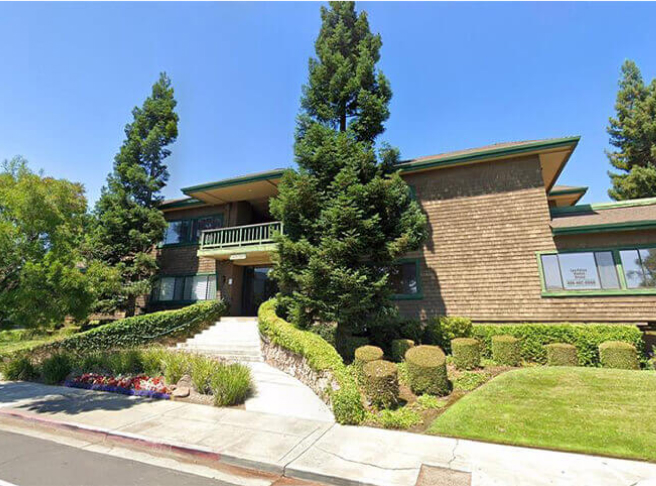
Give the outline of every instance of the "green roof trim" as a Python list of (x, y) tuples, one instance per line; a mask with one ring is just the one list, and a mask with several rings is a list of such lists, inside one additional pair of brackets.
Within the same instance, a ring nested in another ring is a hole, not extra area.
[(613, 202), (603, 203), (598, 203), (579, 205), (564, 207), (559, 207), (551, 208), (551, 212), (552, 216), (566, 214), (589, 212), (611, 209), (643, 206), (656, 205), (656, 197), (651, 198), (647, 198)]
[(552, 228), (553, 235), (563, 235), (574, 234), (593, 233), (615, 231), (627, 231), (649, 229), (656, 228), (656, 220), (646, 220), (644, 221), (635, 221), (619, 223), (596, 224), (596, 225), (579, 226)]
[(181, 189), (183, 193), (188, 195), (194, 193), (220, 188), (244, 184), (271, 179), (281, 178), (286, 169), (274, 169), (274, 170), (227, 179), (188, 187)]
[(583, 195), (588, 191), (588, 187), (583, 186), (579, 187), (575, 187), (557, 190), (552, 190), (549, 192), (549, 196), (555, 196), (573, 194), (579, 194)]
[(476, 152), (441, 157), (437, 156), (433, 159), (424, 160), (415, 162), (411, 161), (406, 161), (399, 164), (400, 171), (406, 172), (435, 167), (446, 166), (496, 157), (510, 156), (530, 152), (568, 146), (575, 148), (580, 139), (580, 136), (574, 136), (534, 142), (529, 142), (508, 147), (493, 148)]
[(207, 203), (195, 198), (188, 198), (186, 199), (169, 202), (163, 202), (158, 206), (160, 210), (169, 209), (184, 208), (190, 206), (199, 205), (199, 204), (203, 205)]

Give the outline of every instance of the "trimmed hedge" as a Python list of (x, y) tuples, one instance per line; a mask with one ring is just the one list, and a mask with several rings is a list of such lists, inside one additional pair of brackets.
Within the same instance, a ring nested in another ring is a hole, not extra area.
[(335, 334), (335, 347), (338, 353), (348, 362), (354, 361), (355, 350), (369, 344), (369, 338), (362, 336), (353, 336), (352, 334), (341, 331), (337, 331)]
[(437, 345), (443, 349), (447, 353), (451, 351), (451, 340), (457, 338), (472, 337), (473, 331), (473, 325), (471, 319), (465, 317), (453, 316), (440, 316), (430, 319), (426, 326), (422, 342), (431, 345)]
[(545, 346), (547, 354), (547, 364), (550, 366), (578, 366), (578, 360), (576, 347), (570, 344), (564, 343), (554, 343)]
[(381, 360), (384, 354), (382, 349), (378, 347), (369, 345), (365, 345), (360, 347), (355, 350), (355, 360), (354, 362), (361, 366), (372, 361)]
[(403, 362), (406, 352), (411, 348), (415, 346), (415, 342), (410, 339), (394, 339), (391, 344), (391, 357), (393, 361), (398, 362)]
[(411, 348), (407, 351), (405, 358), (407, 365), (408, 376), (410, 387), (415, 394), (420, 395), (425, 393), (440, 396), (447, 395), (450, 390), (450, 386), (447, 376), (446, 361), (446, 357), (442, 349), (436, 346), (424, 345)]
[(312, 370), (331, 372), (339, 387), (339, 390), (328, 390), (334, 414), (337, 422), (343, 424), (360, 424), (365, 418), (365, 410), (355, 376), (347, 368), (337, 350), (317, 334), (299, 329), (276, 315), (276, 299), (271, 299), (260, 306), (258, 313), (258, 319), (260, 332), (275, 344), (304, 357)]
[(599, 347), (600, 359), (602, 367), (607, 368), (626, 369), (630, 370), (639, 369), (639, 363), (636, 348), (631, 344), (619, 341), (609, 341), (602, 343)]
[(521, 359), (521, 343), (520, 339), (507, 335), (497, 335), (492, 337), (492, 359), (497, 363), (501, 365), (512, 366), (519, 366)]
[(642, 332), (635, 325), (607, 324), (475, 324), (473, 330), (473, 336), (481, 341), (484, 345), (482, 350), (484, 357), (491, 358), (491, 338), (495, 335), (511, 335), (521, 340), (521, 354), (524, 361), (546, 364), (547, 360), (547, 352), (544, 346), (553, 343), (566, 343), (575, 345), (580, 366), (600, 366), (598, 346), (605, 341), (621, 341), (631, 343), (638, 349), (643, 349)]
[(365, 394), (372, 405), (377, 408), (390, 408), (397, 405), (399, 401), (399, 392), (398, 371), (396, 365), (388, 361), (380, 360), (375, 360), (365, 364), (363, 368)]
[(470, 370), (480, 367), (481, 358), (480, 347), (480, 343), (478, 340), (471, 338), (456, 338), (451, 341), (451, 345), (454, 363), (457, 369), (462, 370)]
[(226, 309), (226, 305), (221, 301), (205, 301), (175, 310), (163, 311), (126, 318), (109, 324), (103, 325), (58, 341), (46, 344), (33, 349), (31, 353), (39, 353), (51, 354), (60, 350), (84, 353), (120, 348), (129, 348), (143, 345), (163, 338), (191, 334), (195, 333), (205, 325), (219, 319)]

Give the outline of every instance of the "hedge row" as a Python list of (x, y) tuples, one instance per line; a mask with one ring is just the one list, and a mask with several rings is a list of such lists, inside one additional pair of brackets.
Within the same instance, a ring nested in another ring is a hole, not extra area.
[(493, 324), (483, 324), (473, 326), (473, 337), (478, 339), (484, 344), (483, 349), (484, 356), (490, 358), (492, 354), (492, 336), (499, 335), (511, 335), (521, 340), (521, 354), (523, 360), (531, 362), (546, 363), (547, 359), (547, 353), (545, 345), (555, 343), (566, 343), (574, 345), (577, 349), (578, 361), (581, 366), (600, 366), (598, 346), (605, 341), (622, 341), (632, 344), (639, 350), (643, 349), (642, 333), (636, 326), (630, 325), (594, 324), (505, 324), (501, 325)]
[(219, 319), (226, 312), (226, 305), (221, 301), (204, 301), (180, 309), (157, 312), (123, 319), (68, 337), (59, 341), (48, 343), (31, 350), (29, 354), (48, 355), (61, 350), (82, 353), (140, 346), (164, 338), (192, 334), (198, 331), (205, 325)]
[(337, 421), (342, 424), (352, 424), (357, 425), (365, 419), (365, 411), (355, 376), (349, 372), (341, 357), (333, 346), (318, 335), (312, 332), (299, 329), (276, 315), (276, 300), (272, 299), (259, 306), (258, 319), (260, 332), (273, 343), (279, 346), (304, 357), (312, 369), (316, 371), (330, 371), (339, 385), (339, 390), (328, 390), (334, 414)]

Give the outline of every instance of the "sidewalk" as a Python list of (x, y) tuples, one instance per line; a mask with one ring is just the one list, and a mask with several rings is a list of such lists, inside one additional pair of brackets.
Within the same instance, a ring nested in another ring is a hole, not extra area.
[(649, 478), (656, 478), (656, 464), (491, 444), (360, 427), (350, 427), (324, 422), (232, 409), (223, 409), (172, 401), (157, 401), (113, 394), (19, 382), (0, 382), (0, 419), (12, 417), (27, 421), (47, 421), (113, 437), (147, 443), (157, 448), (169, 447), (194, 452), (225, 464), (251, 468), (302, 479), (340, 485), (415, 486), (423, 465), (424, 473), (438, 471), (437, 477), (455, 476), (469, 480), (465, 483), (450, 480), (431, 482), (431, 486), (467, 484), (474, 486), (508, 485), (629, 486)]

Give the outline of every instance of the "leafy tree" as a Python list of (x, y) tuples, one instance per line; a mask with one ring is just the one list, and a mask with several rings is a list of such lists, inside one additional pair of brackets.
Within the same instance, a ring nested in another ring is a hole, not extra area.
[(615, 108), (617, 113), (615, 118), (610, 118), (607, 130), (610, 136), (610, 144), (618, 149), (607, 153), (610, 163), (620, 173), (609, 172), (613, 187), (609, 191), (609, 196), (616, 200), (621, 200), (656, 196), (656, 79), (646, 86), (637, 65), (628, 59), (622, 66), (622, 77), (620, 81)]
[(167, 147), (176, 140), (178, 117), (174, 110), (176, 103), (172, 86), (166, 74), (162, 73), (152, 88), (152, 94), (146, 99), (141, 108), (135, 107), (132, 112), (133, 121), (125, 127), (126, 138), (115, 158), (113, 171), (108, 177), (94, 211), (96, 222), (95, 229), (88, 243), (90, 253), (102, 261), (117, 268), (121, 273), (123, 286), (120, 292), (106, 296), (101, 307), (105, 310), (116, 308), (125, 310), (127, 315), (134, 315), (137, 297), (150, 291), (151, 279), (158, 269), (152, 250), (153, 246), (162, 240), (167, 224), (162, 213), (157, 207), (162, 198), (160, 192), (167, 182), (169, 175), (164, 160), (171, 154)]
[(86, 264), (79, 251), (80, 245), (84, 236), (87, 219), (87, 204), (81, 184), (47, 177), (30, 171), (25, 160), (19, 156), (3, 163), (0, 175), (0, 328), (13, 326), (40, 327), (62, 324), (67, 316), (79, 319), (85, 318), (101, 289), (112, 281), (111, 271), (96, 263)]
[(316, 321), (334, 321), (343, 329), (361, 332), (395, 314), (388, 282), (390, 270), (395, 260), (406, 252), (419, 248), (426, 235), (426, 220), (408, 187), (394, 168), (399, 152), (386, 146), (376, 153), (375, 140), (384, 130), (383, 122), (389, 117), (388, 104), (392, 94), (387, 80), (375, 66), (380, 57), (381, 37), (370, 32), (366, 12), (357, 14), (353, 3), (331, 2), (330, 7), (321, 9), (322, 27), (315, 45), (317, 58), (309, 61), (309, 83), (304, 87), (295, 141), (295, 157), (299, 170), (287, 171), (279, 186), (279, 195), (271, 203), (272, 214), (284, 223), (285, 234), (278, 237), (278, 254), (273, 274), (280, 287), (279, 300), (293, 321), (302, 326), (307, 326)]

